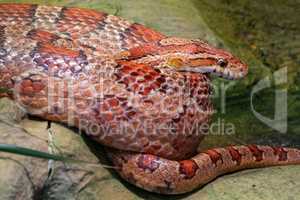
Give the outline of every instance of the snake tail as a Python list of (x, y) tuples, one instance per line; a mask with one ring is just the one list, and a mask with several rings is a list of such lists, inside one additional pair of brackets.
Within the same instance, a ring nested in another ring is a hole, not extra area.
[(224, 148), (218, 148), (207, 150), (198, 154), (190, 159), (178, 161), (165, 159), (151, 154), (139, 154), (117, 151), (113, 151), (109, 153), (110, 158), (117, 167), (120, 175), (129, 182), (137, 186), (152, 192), (156, 192), (166, 194), (180, 194), (192, 191), (204, 185), (222, 175), (233, 172), (245, 169), (258, 168), (272, 166), (287, 165), (300, 164), (300, 149), (278, 147), (251, 145), (245, 146), (231, 146)]

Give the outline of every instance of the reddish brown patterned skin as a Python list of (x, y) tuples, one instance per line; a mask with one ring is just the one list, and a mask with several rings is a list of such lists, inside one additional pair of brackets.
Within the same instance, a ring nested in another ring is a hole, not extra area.
[(237, 165), (240, 165), (241, 164), (242, 156), (236, 148), (232, 146), (228, 146), (230, 147), (227, 147), (227, 151), (228, 150), (233, 161), (235, 161)]
[(190, 191), (206, 183), (224, 173), (251, 167), (260, 167), (273, 165), (300, 164), (300, 150), (280, 147), (275, 148), (254, 145), (223, 148), (209, 150), (192, 157), (208, 129), (200, 126), (209, 124), (213, 109), (209, 96), (211, 92), (209, 73), (228, 79), (236, 79), (244, 77), (247, 73), (247, 66), (237, 58), (228, 52), (213, 47), (201, 41), (170, 37), (136, 23), (132, 24), (121, 18), (89, 9), (53, 7), (24, 4), (0, 4), (0, 86), (10, 93), (1, 93), (0, 97), (9, 96), (30, 114), (46, 119), (66, 123), (83, 131), (94, 140), (113, 149), (109, 149), (108, 153), (121, 176), (131, 183), (150, 191), (168, 194), (176, 194)]
[(287, 151), (282, 147), (273, 147), (273, 148), (275, 155), (277, 155), (279, 157), (279, 161), (287, 161), (288, 159), (288, 151)]
[[(277, 165), (300, 164), (300, 150), (296, 149), (279, 147), (274, 149), (274, 148), (267, 146), (256, 146), (236, 146), (228, 148), (216, 148), (208, 154), (207, 152), (200, 153), (188, 160), (178, 161), (170, 160), (162, 158), (158, 161), (160, 162), (159, 167), (152, 171), (146, 171), (142, 169), (146, 167), (140, 168), (138, 165), (138, 161), (141, 156), (140, 154), (118, 151), (111, 151), (109, 154), (114, 162), (119, 168), (120, 175), (132, 183), (138, 186), (146, 189), (150, 191), (167, 194), (179, 194), (191, 191), (211, 181), (222, 174), (249, 168), (256, 168)], [(216, 153), (223, 158), (223, 162), (212, 162), (215, 158)], [(263, 159), (257, 159), (257, 150)], [(124, 162), (119, 159), (121, 157), (126, 157), (126, 162)], [(283, 157), (281, 152), (285, 152)], [(121, 161), (122, 165), (117, 165)], [(130, 181), (128, 178), (130, 174)]]
[(31, 24), (34, 19), (34, 16), (37, 5), (23, 4), (1, 4), (0, 14), (1, 16), (1, 20), (5, 20), (7, 24), (8, 23), (19, 25), (24, 25)]
[(137, 39), (146, 43), (149, 42), (153, 42), (158, 41), (166, 37), (162, 34), (158, 32), (152, 30), (140, 24), (136, 23), (134, 23), (127, 29), (125, 34), (126, 34), (128, 39), (133, 38), (139, 38)]
[(256, 161), (258, 161), (258, 162), (263, 160), (263, 151), (258, 148), (257, 145), (248, 145), (248, 147), (252, 153), (252, 154)]
[(54, 41), (59, 39), (59, 37), (55, 34), (53, 34), (47, 31), (34, 29), (29, 32), (28, 32), (27, 36), (33, 40), (43, 43), (52, 43)]
[(215, 165), (217, 165), (219, 161), (220, 162), (223, 163), (223, 158), (221, 154), (215, 150), (213, 149), (211, 149), (204, 152), (205, 153), (210, 157), (211, 162)]
[(194, 160), (183, 160), (178, 163), (180, 163), (179, 172), (185, 176), (185, 178), (189, 179), (193, 178), (196, 174), (196, 172), (199, 168), (197, 164)]
[[(105, 13), (98, 12), (93, 10), (76, 8), (63, 8), (60, 14), (60, 18), (56, 20), (57, 26), (58, 31), (68, 33), (73, 38), (78, 38), (84, 34), (86, 34), (98, 28), (98, 26), (99, 22), (103, 21), (107, 16), (107, 14)], [(76, 26), (72, 25), (75, 20), (77, 22)]]

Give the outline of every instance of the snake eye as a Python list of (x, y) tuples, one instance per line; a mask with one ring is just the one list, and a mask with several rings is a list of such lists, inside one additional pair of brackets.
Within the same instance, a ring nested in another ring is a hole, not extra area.
[(223, 59), (219, 59), (217, 62), (218, 65), (224, 68), (228, 65), (228, 61)]

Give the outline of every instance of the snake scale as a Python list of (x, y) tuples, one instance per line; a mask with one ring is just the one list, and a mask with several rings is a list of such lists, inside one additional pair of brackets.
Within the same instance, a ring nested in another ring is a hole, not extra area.
[(211, 93), (210, 73), (226, 79), (239, 79), (247, 74), (248, 66), (228, 52), (213, 47), (201, 41), (166, 36), (137, 23), (131, 23), (121, 18), (89, 9), (45, 6), (28, 4), (0, 4), (0, 87), (8, 90), (0, 95), (10, 97), (30, 114), (48, 120), (64, 123), (82, 130), (91, 138), (109, 148), (108, 154), (120, 175), (129, 182), (148, 191), (167, 194), (178, 194), (191, 191), (223, 174), (247, 168), (262, 167), (275, 165), (300, 164), (300, 150), (291, 148), (250, 145), (211, 149), (197, 154), (196, 149), (208, 129), (207, 125), (210, 121), (213, 110), (209, 97)]

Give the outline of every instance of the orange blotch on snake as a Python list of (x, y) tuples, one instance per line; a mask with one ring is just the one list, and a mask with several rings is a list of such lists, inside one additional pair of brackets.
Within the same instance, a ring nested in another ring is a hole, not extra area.
[(44, 44), (40, 44), (37, 51), (42, 53), (57, 54), (55, 55), (67, 56), (73, 58), (79, 57), (80, 56), (80, 52), (65, 48), (61, 47), (57, 47), (51, 44), (47, 43), (42, 43)]
[(179, 170), (181, 174), (182, 174), (186, 177), (185, 178), (189, 179), (194, 177), (196, 173), (196, 172), (199, 168), (195, 161), (193, 160), (184, 160), (179, 162), (180, 164)]
[(7, 18), (7, 20), (11, 20), (11, 21), (13, 20), (17, 22), (32, 21), (32, 17), (34, 13), (34, 11), (36, 7), (35, 5), (26, 4), (8, 3), (1, 3), (0, 6), (0, 17), (2, 20), (6, 20), (5, 18)]
[(149, 42), (157, 41), (164, 38), (165, 37), (164, 35), (160, 33), (150, 29), (140, 24), (136, 23), (133, 23), (129, 28), (130, 32), (134, 33), (133, 34), (138, 36), (142, 38), (144, 41)]
[(143, 57), (150, 54), (156, 53), (158, 51), (159, 47), (153, 44), (145, 44), (145, 45), (132, 48), (129, 51), (130, 55), (127, 57), (131, 59)]
[(173, 53), (177, 52), (184, 53), (195, 54), (193, 53), (198, 53), (202, 50), (195, 44), (186, 44), (184, 45), (173, 45), (161, 46), (158, 51), (157, 53)]
[(52, 33), (45, 31), (37, 29), (33, 29), (35, 30), (32, 30), (26, 35), (30, 38), (39, 42), (51, 42), (58, 39), (60, 38), (56, 35)]

